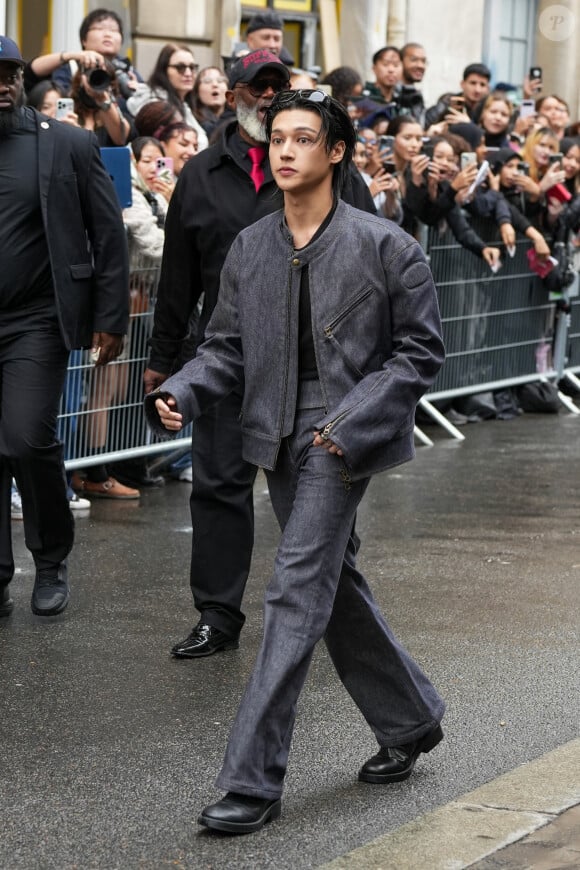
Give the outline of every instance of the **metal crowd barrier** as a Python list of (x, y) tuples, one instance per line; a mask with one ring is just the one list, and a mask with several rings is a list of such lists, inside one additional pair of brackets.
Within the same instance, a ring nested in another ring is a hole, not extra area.
[[(438, 292), (446, 351), (446, 361), (430, 391), (420, 404), (424, 411), (459, 441), (465, 436), (438, 411), (433, 402), (471, 394), (500, 390), (538, 380), (558, 380), (562, 375), (568, 332), (568, 318), (557, 315), (558, 310), (541, 279), (530, 270), (526, 254), (531, 245), (528, 239), (517, 240), (514, 257), (502, 252), (502, 267), (494, 274), (485, 262), (459, 245), (447, 228), (442, 233), (438, 227), (421, 227), (420, 239), (428, 257)], [(471, 222), (479, 235), (490, 245), (497, 245), (497, 229), (489, 220)], [(560, 394), (561, 402), (573, 413), (580, 413), (569, 397)], [(580, 310), (574, 313), (580, 328)], [(427, 441), (419, 430), (418, 436)], [(578, 350), (580, 364), (580, 340)]]
[(71, 469), (175, 450), (178, 446), (185, 450), (191, 443), (191, 425), (169, 442), (156, 440), (146, 426), (143, 411), (143, 388), (142, 377), (149, 354), (147, 342), (151, 333), (156, 292), (159, 276), (160, 262), (131, 250), (131, 264), (130, 283), (131, 305), (130, 323), (123, 353), (119, 359), (103, 367), (95, 368), (90, 358), (90, 352), (78, 350), (71, 353), (58, 421), (59, 435), (65, 446), (65, 467)]
[(574, 271), (574, 280), (570, 287), (565, 291), (570, 310), (567, 316), (567, 326), (564, 346), (562, 352), (563, 359), (562, 376), (572, 383), (580, 391), (580, 257), (580, 246), (576, 247), (572, 241), (569, 246), (569, 259)]
[[(421, 401), (422, 409), (451, 435), (460, 441), (465, 437), (432, 403), (458, 396), (491, 391), (541, 379), (555, 380), (565, 377), (580, 386), (580, 300), (571, 293), (569, 314), (558, 313), (541, 280), (529, 269), (526, 254), (530, 241), (518, 241), (514, 258), (504, 256), (502, 268), (494, 275), (484, 262), (457, 244), (450, 232), (422, 226), (421, 241), (428, 256), (438, 290), (447, 356), (446, 361), (431, 391)], [(70, 469), (132, 457), (186, 450), (191, 443), (191, 426), (169, 442), (156, 440), (147, 429), (142, 410), (142, 375), (146, 365), (160, 263), (131, 251), (131, 320), (124, 353), (118, 361), (95, 370), (87, 351), (74, 351), (71, 356), (59, 418), (59, 434), (65, 445), (66, 466)], [(483, 239), (494, 239), (495, 227), (482, 221), (476, 228)], [(580, 412), (568, 396), (560, 398), (573, 414)], [(417, 427), (416, 436), (426, 444), (433, 442)]]

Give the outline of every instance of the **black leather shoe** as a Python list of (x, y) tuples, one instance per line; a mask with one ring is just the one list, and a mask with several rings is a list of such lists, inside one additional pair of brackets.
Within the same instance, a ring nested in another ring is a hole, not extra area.
[(56, 569), (37, 569), (35, 583), (31, 600), (31, 609), (34, 614), (42, 616), (52, 616), (61, 613), (68, 605), (70, 592), (67, 576), (67, 568), (64, 562)]
[(220, 651), (235, 649), (239, 648), (239, 636), (231, 636), (211, 626), (200, 621), (186, 638), (171, 649), (171, 654), (176, 657), (185, 658), (194, 658), (208, 656)]
[(429, 752), (443, 739), (443, 732), (439, 724), (436, 728), (415, 742), (397, 747), (382, 747), (378, 753), (367, 761), (360, 770), (358, 777), (360, 781), (375, 783), (387, 783), (403, 781), (408, 778), (411, 774), (419, 754)]
[(14, 607), (14, 603), (10, 596), (8, 584), (4, 586), (0, 587), (0, 617), (5, 617), (9, 615), (12, 611)]
[(228, 792), (222, 800), (205, 808), (198, 817), (198, 823), (211, 829), (224, 832), (238, 834), (245, 834), (255, 832), (261, 829), (266, 823), (279, 818), (281, 813), (281, 799), (265, 799)]
[(161, 475), (152, 474), (146, 462), (142, 460), (123, 460), (115, 463), (110, 466), (111, 474), (121, 483), (126, 486), (138, 488), (147, 487), (161, 487), (165, 485), (165, 478)]

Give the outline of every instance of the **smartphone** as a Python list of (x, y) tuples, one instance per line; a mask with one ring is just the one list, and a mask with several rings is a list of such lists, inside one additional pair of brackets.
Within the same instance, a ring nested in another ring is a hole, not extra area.
[(58, 98), (56, 106), (56, 119), (60, 120), (66, 117), (69, 113), (74, 111), (74, 102), (72, 98)]
[(499, 151), (499, 147), (486, 147), (485, 157), (491, 164)]
[(542, 68), (538, 67), (532, 66), (529, 71), (529, 80), (542, 80)]
[(433, 159), (434, 147), (430, 138), (428, 137), (422, 137), (422, 152), (426, 157), (427, 155), (431, 161)]
[(529, 117), (535, 114), (535, 101), (531, 99), (524, 99), (520, 105), (519, 114), (521, 118)]
[(167, 182), (171, 182), (173, 179), (173, 159), (168, 157), (158, 157), (156, 160), (156, 177), (161, 179)]
[(517, 169), (519, 174), (525, 175), (529, 175), (529, 163), (523, 161), (519, 161), (517, 165)]
[(390, 173), (388, 174), (394, 175), (396, 172), (396, 166), (394, 162), (390, 161), (383, 161), (382, 166), (385, 172)]
[(466, 169), (469, 165), (476, 164), (477, 160), (477, 156), (475, 152), (462, 152), (460, 156), (460, 166), (461, 170)]
[(378, 145), (379, 151), (387, 150), (392, 152), (394, 147), (394, 136), (384, 135), (378, 136)]
[(563, 153), (559, 152), (557, 153), (551, 154), (549, 158), (549, 164), (552, 165), (557, 163), (561, 163), (561, 162), (563, 158)]

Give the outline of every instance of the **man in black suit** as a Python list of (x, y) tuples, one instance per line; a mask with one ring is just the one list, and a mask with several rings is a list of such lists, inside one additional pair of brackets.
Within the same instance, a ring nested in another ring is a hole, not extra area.
[(73, 543), (73, 524), (66, 493), (62, 446), (55, 435), (58, 408), (71, 348), (93, 347), (98, 365), (105, 365), (119, 354), (128, 322), (128, 258), (121, 213), (112, 183), (101, 162), (95, 134), (46, 118), (23, 104), (22, 58), (16, 43), (0, 35), (0, 249), (3, 263), (0, 273), (0, 616), (7, 616), (14, 606), (7, 589), (14, 572), (10, 524), (10, 487), (14, 476), (22, 497), (25, 539), (35, 563), (36, 575), (31, 604), (34, 613), (48, 617), (64, 611), (69, 599), (66, 559)]

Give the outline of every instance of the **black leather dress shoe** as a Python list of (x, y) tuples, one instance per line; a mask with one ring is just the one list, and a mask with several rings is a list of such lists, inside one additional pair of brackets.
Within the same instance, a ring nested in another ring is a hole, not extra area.
[(171, 654), (176, 657), (183, 658), (194, 658), (208, 656), (220, 651), (235, 649), (239, 648), (239, 636), (231, 636), (211, 626), (200, 621), (186, 638), (171, 649)]
[(34, 614), (42, 616), (52, 616), (61, 613), (68, 605), (70, 592), (67, 575), (67, 568), (64, 562), (56, 569), (41, 569), (37, 570), (31, 601), (31, 609)]
[(0, 587), (0, 617), (5, 617), (9, 615), (12, 611), (14, 607), (14, 602), (10, 596), (8, 584), (4, 586)]
[(165, 485), (165, 479), (162, 475), (152, 474), (147, 464), (144, 460), (132, 460), (121, 460), (115, 463), (110, 466), (111, 473), (115, 479), (126, 486), (138, 488), (147, 487), (161, 487)]
[(358, 777), (361, 781), (373, 783), (387, 783), (403, 781), (408, 778), (411, 774), (419, 754), (429, 752), (443, 739), (443, 732), (439, 724), (436, 728), (415, 742), (397, 747), (382, 747), (377, 754), (368, 760), (361, 769)]
[(238, 834), (245, 834), (258, 831), (267, 823), (280, 817), (281, 811), (281, 799), (264, 799), (228, 792), (222, 800), (205, 808), (198, 817), (198, 823), (211, 829), (224, 832)]

